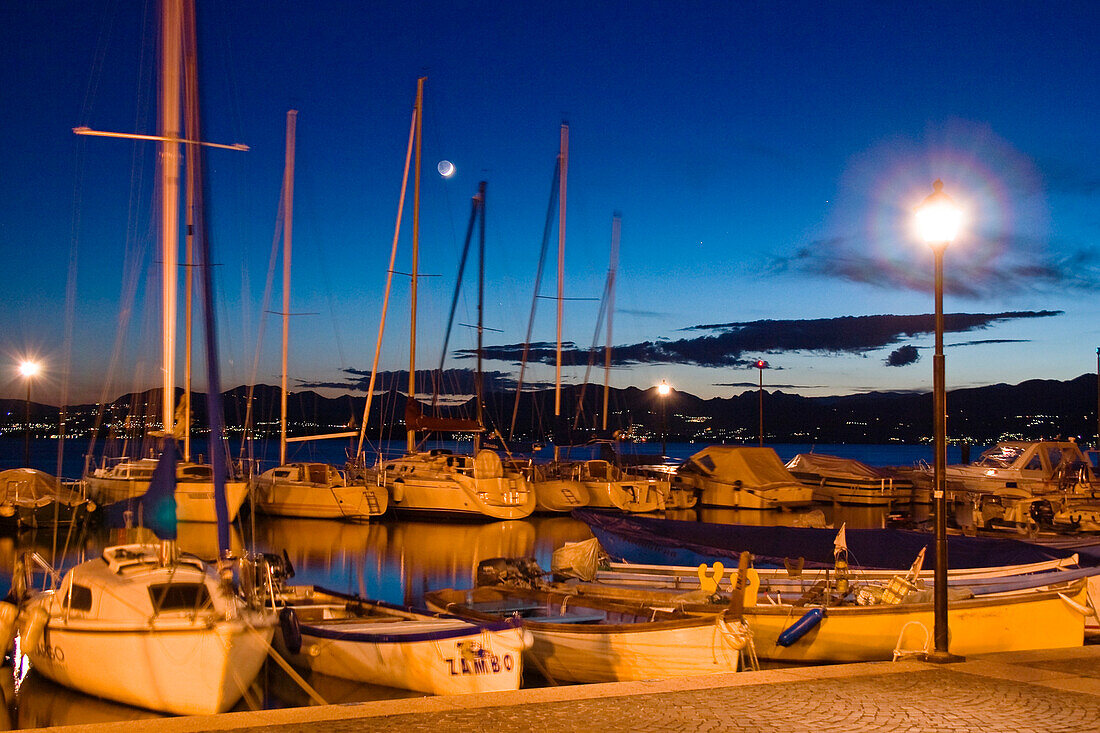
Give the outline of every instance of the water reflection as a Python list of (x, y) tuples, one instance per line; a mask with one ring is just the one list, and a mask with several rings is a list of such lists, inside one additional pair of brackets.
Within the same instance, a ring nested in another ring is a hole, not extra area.
[[(525, 520), (482, 523), (417, 522), (394, 518), (364, 524), (260, 516), (244, 518), (230, 535), (234, 549), (251, 548), (266, 552), (287, 553), (296, 572), (293, 583), (318, 585), (402, 604), (420, 605), (425, 592), (446, 587), (472, 587), (479, 562), (496, 557), (534, 556), (543, 568), (550, 568), (552, 552), (566, 543), (591, 538), (589, 527), (569, 516), (534, 516)], [(158, 714), (84, 696), (38, 677), (32, 672), (25, 680), (7, 718), (0, 711), (0, 730), (12, 721), (22, 728), (149, 718)], [(806, 512), (765, 512), (701, 507), (666, 513), (667, 518), (732, 524), (814, 526), (883, 527), (887, 514), (882, 508), (819, 505)], [(137, 531), (101, 530), (70, 536), (38, 532), (0, 538), (0, 572), (10, 581), (10, 571), (17, 554), (33, 549), (62, 569), (100, 553), (109, 544), (150, 539)], [(275, 665), (269, 664), (253, 689), (252, 699), (269, 708), (308, 705), (308, 697)], [(418, 693), (364, 685), (314, 674), (308, 680), (328, 702), (337, 703), (410, 696)], [(210, 559), (217, 555), (214, 526), (207, 524), (180, 524), (178, 541), (181, 549)], [(5, 672), (7, 700), (12, 701), (10, 666)], [(242, 700), (237, 709), (248, 709), (249, 704)]]

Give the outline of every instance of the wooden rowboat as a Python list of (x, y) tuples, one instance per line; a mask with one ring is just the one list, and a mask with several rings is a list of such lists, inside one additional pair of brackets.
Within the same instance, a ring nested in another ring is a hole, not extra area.
[(737, 671), (750, 661), (745, 657), (747, 640), (738, 624), (720, 607), (701, 614), (672, 609), (657, 609), (646, 605), (596, 598), (581, 598), (571, 593), (496, 586), (481, 586), (471, 590), (438, 590), (424, 596), (430, 608), (482, 623), (509, 617), (519, 618), (534, 640), (524, 659), (552, 682), (616, 682)]

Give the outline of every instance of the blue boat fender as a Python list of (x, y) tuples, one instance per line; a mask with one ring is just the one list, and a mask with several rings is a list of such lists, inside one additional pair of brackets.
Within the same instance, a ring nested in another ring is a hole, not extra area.
[(302, 643), (302, 636), (299, 621), (296, 614), (292, 608), (284, 607), (279, 614), (279, 622), (283, 640), (287, 650), (291, 654), (297, 654), (301, 651)]
[(824, 617), (824, 609), (820, 608), (813, 608), (805, 614), (797, 621), (785, 630), (778, 636), (777, 642), (780, 646), (789, 647), (818, 625)]

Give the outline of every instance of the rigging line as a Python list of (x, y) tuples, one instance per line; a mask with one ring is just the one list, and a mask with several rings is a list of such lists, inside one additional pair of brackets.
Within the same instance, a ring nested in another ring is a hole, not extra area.
[(275, 227), (271, 248), (256, 342), (256, 347), (249, 377), (245, 413), (245, 419), (242, 434), (241, 451), (243, 454), (245, 443), (249, 440), (252, 426), (254, 395), (266, 323), (264, 315), (269, 312), (272, 295), (276, 264), (279, 256), (280, 245), (284, 223), (286, 188), (286, 171), (284, 170), (283, 183), (281, 187)]
[[(438, 368), (439, 382), (443, 381), (443, 370), (454, 320), (458, 300), (461, 290), (465, 269), (472, 240), (473, 230), (481, 208), (481, 202), (476, 195), (472, 200), (470, 215), (452, 299)], [(437, 408), (438, 404), (439, 385), (434, 384), (432, 404), (433, 409)]]
[[(379, 326), (375, 352), (372, 364), (371, 375), (368, 385), (356, 455), (361, 455), (377, 373), (385, 326), (401, 224), (419, 110), (414, 110), (411, 116), (410, 129), (400, 193), (384, 294), (383, 305)], [(380, 411), (380, 429), (379, 446), (381, 447), (382, 420)]]
[(607, 308), (607, 300), (609, 296), (611, 283), (611, 274), (609, 270), (600, 304), (593, 335), (592, 343), (588, 351), (588, 358), (584, 378), (580, 386), (578, 397), (578, 402), (573, 427), (574, 431), (578, 429), (584, 410), (584, 401), (591, 372), (595, 362), (599, 338), (602, 331)]
[(513, 437), (526, 368), (536, 311), (549, 243), (550, 234), (554, 219), (553, 215), (555, 210), (559, 186), (560, 168), (560, 157), (555, 160), (554, 172), (552, 176), (551, 189), (544, 227), (529, 320), (516, 388), (516, 395), (508, 437), (510, 442)]
[[(80, 119), (86, 121), (89, 117), (93, 99), (98, 96), (99, 87), (102, 80), (105, 58), (109, 41), (118, 12), (117, 3), (110, 3), (104, 6), (99, 26), (100, 31), (96, 43), (96, 49), (93, 57), (92, 70), (89, 78), (81, 108)], [(145, 16), (143, 15), (142, 25), (144, 26)]]

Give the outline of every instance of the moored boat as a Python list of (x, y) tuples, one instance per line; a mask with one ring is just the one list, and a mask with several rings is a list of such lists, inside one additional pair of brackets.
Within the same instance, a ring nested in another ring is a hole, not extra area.
[(281, 642), (291, 662), (319, 673), (372, 684), (403, 688), (437, 695), (516, 690), (522, 682), (522, 652), (530, 646), (530, 636), (515, 619), (475, 622), (312, 587), (291, 587), (279, 595), (286, 611), (294, 613), (293, 632), (287, 634), (285, 622)]
[(498, 453), (486, 449), (478, 452), (476, 457), (454, 454), (446, 450), (416, 452), (380, 462), (378, 481), (389, 490), (394, 508), (403, 512), (444, 515), (454, 515), (492, 519), (521, 519), (530, 515), (535, 509), (535, 495), (525, 477), (519, 471), (506, 471)]
[(255, 479), (254, 503), (257, 510), (266, 514), (276, 516), (364, 521), (384, 514), (388, 506), (388, 491), (361, 478), (355, 479), (328, 464), (300, 462), (291, 463), (267, 470)]
[(814, 488), (813, 500), (867, 506), (889, 506), (896, 502), (906, 502), (912, 500), (913, 484), (909, 480), (892, 476), (882, 469), (875, 468), (856, 460), (814, 453), (800, 453), (786, 463), (786, 468), (798, 480)]
[(66, 483), (51, 475), (35, 469), (19, 468), (0, 471), (0, 524), (10, 524), (18, 528), (52, 528), (76, 525), (88, 519), (97, 509), (96, 503), (82, 496), (78, 484)]
[(738, 671), (748, 664), (748, 639), (737, 622), (722, 609), (706, 614), (688, 614), (680, 610), (656, 608), (637, 603), (581, 597), (569, 592), (496, 586), (480, 586), (471, 590), (444, 589), (430, 592), (424, 597), (430, 608), (480, 622), (518, 615), (534, 640), (525, 656), (531, 667), (552, 682), (615, 682)]
[(790, 474), (773, 449), (761, 447), (715, 445), (708, 447), (690, 457), (676, 472), (676, 481), (698, 492), (700, 505), (750, 509), (780, 509), (807, 506), (813, 503), (813, 489), (801, 483)]
[(207, 714), (223, 712), (232, 707), (255, 678), (267, 656), (275, 622), (274, 616), (239, 596), (217, 576), (213, 567), (193, 556), (165, 557), (161, 545), (124, 545), (105, 548), (101, 557), (81, 563), (67, 572), (56, 590), (33, 594), (24, 605), (20, 623), (19, 653), (26, 654), (37, 671), (58, 683), (92, 695), (145, 708), (180, 714)]

